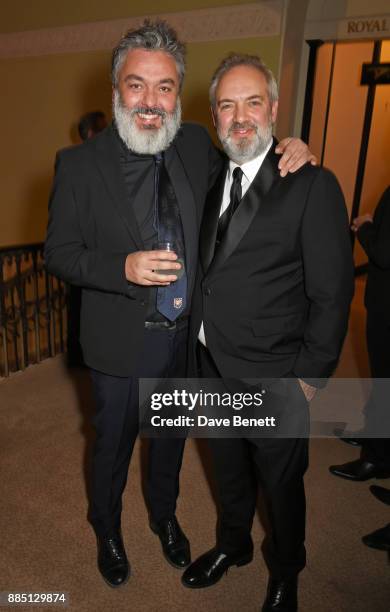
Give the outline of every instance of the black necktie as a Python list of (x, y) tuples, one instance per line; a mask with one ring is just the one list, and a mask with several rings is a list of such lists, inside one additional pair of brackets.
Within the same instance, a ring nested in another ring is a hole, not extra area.
[(233, 181), (231, 186), (230, 195), (230, 201), (229, 205), (222, 215), (219, 218), (217, 234), (216, 246), (218, 246), (221, 241), (232, 218), (242, 198), (242, 188), (241, 184), (243, 173), (242, 169), (237, 166), (233, 171)]

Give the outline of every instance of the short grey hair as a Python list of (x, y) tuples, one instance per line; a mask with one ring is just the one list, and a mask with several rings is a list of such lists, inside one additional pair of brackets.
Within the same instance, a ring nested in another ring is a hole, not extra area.
[(185, 44), (179, 41), (176, 32), (166, 21), (160, 20), (152, 21), (146, 18), (140, 28), (136, 29), (130, 30), (122, 37), (118, 44), (113, 50), (111, 68), (111, 76), (113, 88), (117, 88), (119, 72), (129, 51), (138, 48), (150, 51), (162, 51), (170, 55), (175, 61), (179, 78), (180, 89), (183, 82), (185, 71), (185, 57), (186, 51)]
[(228, 71), (237, 66), (249, 66), (253, 67), (263, 74), (267, 82), (269, 99), (272, 104), (278, 100), (278, 87), (274, 76), (271, 70), (266, 65), (259, 56), (246, 54), (231, 53), (222, 60), (213, 74), (209, 90), (209, 97), (212, 108), (215, 108), (216, 100), (216, 90), (221, 79)]

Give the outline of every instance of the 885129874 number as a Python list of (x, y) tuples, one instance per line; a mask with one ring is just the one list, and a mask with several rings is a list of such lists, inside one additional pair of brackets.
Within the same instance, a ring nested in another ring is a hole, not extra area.
[(63, 592), (19, 592), (7, 591), (5, 592), (0, 592), (0, 606), (6, 606), (8, 607), (12, 606), (29, 605), (35, 606), (38, 604), (41, 606), (49, 605), (51, 606), (55, 605), (68, 606), (69, 602), (69, 597), (67, 593)]

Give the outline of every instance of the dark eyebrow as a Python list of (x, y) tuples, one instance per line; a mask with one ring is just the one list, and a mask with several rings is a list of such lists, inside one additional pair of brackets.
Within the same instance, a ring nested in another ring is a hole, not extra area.
[[(264, 100), (264, 96), (263, 95), (257, 94), (258, 95), (253, 95), (246, 98), (246, 101), (257, 100)], [(216, 105), (220, 105), (227, 102), (230, 103), (235, 103), (235, 100), (234, 100), (226, 98), (219, 100)]]
[(263, 95), (257, 94), (258, 95), (254, 95), (247, 98), (248, 101), (253, 100), (260, 99), (258, 100), (263, 100), (266, 98)]
[(175, 85), (175, 81), (173, 79), (169, 78), (165, 78), (160, 81), (159, 80), (159, 84), (169, 84), (174, 86)]
[[(139, 75), (130, 73), (131, 74), (126, 75), (124, 79), (125, 82), (132, 80), (143, 82), (145, 81), (145, 79)], [(175, 85), (175, 81), (173, 79), (169, 78), (164, 78), (159, 81), (160, 86), (162, 84), (169, 84), (173, 86)]]
[(144, 81), (144, 80), (141, 76), (134, 74), (131, 73), (127, 75), (126, 76), (124, 79), (126, 81), (131, 80), (135, 80)]

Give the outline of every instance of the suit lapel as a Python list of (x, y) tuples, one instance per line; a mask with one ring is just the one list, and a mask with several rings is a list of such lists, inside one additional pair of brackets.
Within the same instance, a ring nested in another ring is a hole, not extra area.
[(165, 153), (165, 166), (173, 186), (178, 204), (183, 227), (185, 250), (187, 278), (189, 290), (194, 282), (197, 258), (197, 252), (198, 234), (197, 229), (198, 225), (197, 221), (195, 201), (194, 195), (183, 164), (180, 156), (179, 147), (174, 143)]
[(225, 165), (209, 194), (206, 202), (201, 229), (200, 250), (200, 257), (203, 269), (205, 274), (213, 259), (219, 218), (226, 176), (228, 169), (228, 160)]
[(267, 194), (275, 181), (279, 178), (278, 164), (279, 158), (274, 151), (276, 141), (274, 140), (272, 145), (258, 172), (235, 213), (229, 225), (207, 273), (211, 274), (223, 264), (236, 248), (244, 236), (252, 222)]
[(144, 250), (144, 245), (139, 230), (137, 221), (127, 193), (125, 182), (120, 166), (120, 145), (117, 141), (113, 126), (109, 126), (100, 137), (90, 142), (95, 148), (96, 154), (95, 158), (100, 173), (116, 208), (138, 250)]

